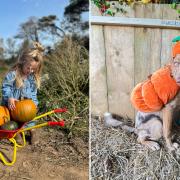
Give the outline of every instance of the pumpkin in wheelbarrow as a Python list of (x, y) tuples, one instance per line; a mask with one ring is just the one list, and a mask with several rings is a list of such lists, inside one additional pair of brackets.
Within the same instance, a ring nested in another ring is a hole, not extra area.
[(8, 108), (7, 108), (4, 106), (0, 106), (0, 126), (5, 123), (9, 121), (10, 119), (10, 114)]
[(24, 100), (16, 101), (15, 104), (15, 109), (10, 111), (12, 119), (15, 121), (24, 123), (29, 121), (33, 119), (35, 118), (33, 117), (35, 117), (37, 113), (37, 109), (35, 103), (30, 99), (26, 99)]
[(19, 127), (17, 122), (13, 121), (9, 121), (7, 122), (1, 126), (1, 129), (4, 130), (15, 130), (19, 128), (17, 127)]

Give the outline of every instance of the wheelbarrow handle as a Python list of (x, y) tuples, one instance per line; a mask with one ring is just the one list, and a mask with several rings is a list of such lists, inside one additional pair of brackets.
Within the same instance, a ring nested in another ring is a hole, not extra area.
[(58, 122), (49, 122), (51, 121), (40, 124), (30, 127), (24, 128), (25, 129), (21, 129), (16, 133), (23, 132), (29, 130), (38, 128), (46, 126), (50, 125), (48, 126), (53, 126), (58, 125), (63, 127), (65, 124), (64, 120), (62, 120)]
[(57, 108), (59, 109), (55, 109), (54, 112), (55, 113), (67, 112), (67, 108)]
[(55, 122), (51, 121), (47, 123), (49, 124), (47, 125), (52, 126), (58, 126), (56, 125), (63, 127), (64, 127), (65, 123), (64, 121)]
[(67, 110), (67, 108), (57, 108), (59, 109), (55, 109), (46, 113), (40, 115), (34, 118), (33, 121), (36, 120), (40, 119), (41, 118), (54, 113), (58, 113), (59, 111), (59, 113), (68, 111)]

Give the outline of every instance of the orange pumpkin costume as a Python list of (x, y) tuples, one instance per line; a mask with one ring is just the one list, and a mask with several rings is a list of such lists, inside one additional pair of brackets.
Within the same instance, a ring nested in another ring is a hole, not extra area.
[(179, 89), (179, 87), (176, 83), (176, 82), (171, 75), (171, 69), (170, 65), (169, 65), (160, 69), (151, 75), (148, 80), (145, 81), (136, 85), (131, 94), (131, 101), (135, 108), (140, 111), (145, 112), (153, 112), (158, 111), (166, 104), (175, 97)]
[[(172, 66), (168, 65), (158, 70), (149, 77), (149, 79), (143, 82), (136, 85), (131, 94), (131, 101), (135, 108), (140, 111), (145, 112), (153, 112), (161, 110), (162, 107), (175, 97), (175, 96), (179, 90), (180, 87), (176, 84), (176, 82), (172, 76), (171, 75), (171, 67)], [(180, 35), (173, 40), (175, 43), (172, 49), (172, 52), (173, 58), (178, 54), (180, 54)]]

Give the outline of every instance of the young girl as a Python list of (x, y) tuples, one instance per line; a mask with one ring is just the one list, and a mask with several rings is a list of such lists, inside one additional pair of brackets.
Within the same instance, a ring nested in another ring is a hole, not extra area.
[[(37, 107), (38, 105), (37, 94), (37, 90), (40, 86), (40, 75), (42, 68), (43, 58), (42, 54), (44, 50), (44, 49), (39, 43), (35, 42), (33, 44), (34, 48), (27, 50), (22, 53), (18, 59), (17, 63), (13, 66), (7, 74), (3, 82), (2, 87), (2, 105), (6, 106), (11, 110), (15, 109), (15, 102), (21, 99), (25, 98), (32, 99), (36, 105)], [(36, 143), (36, 138), (38, 142), (38, 138), (35, 135), (35, 131), (31, 129), (31, 144)]]

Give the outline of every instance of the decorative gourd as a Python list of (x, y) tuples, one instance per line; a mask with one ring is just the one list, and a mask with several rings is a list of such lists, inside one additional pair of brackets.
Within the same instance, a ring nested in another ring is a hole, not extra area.
[(10, 112), (13, 120), (19, 122), (27, 122), (31, 120), (36, 116), (37, 110), (35, 103), (32, 100), (28, 99), (24, 99), (26, 100), (16, 101), (15, 104), (15, 110), (11, 110)]
[(0, 106), (0, 126), (9, 121), (10, 119), (10, 114), (8, 108), (4, 106)]

